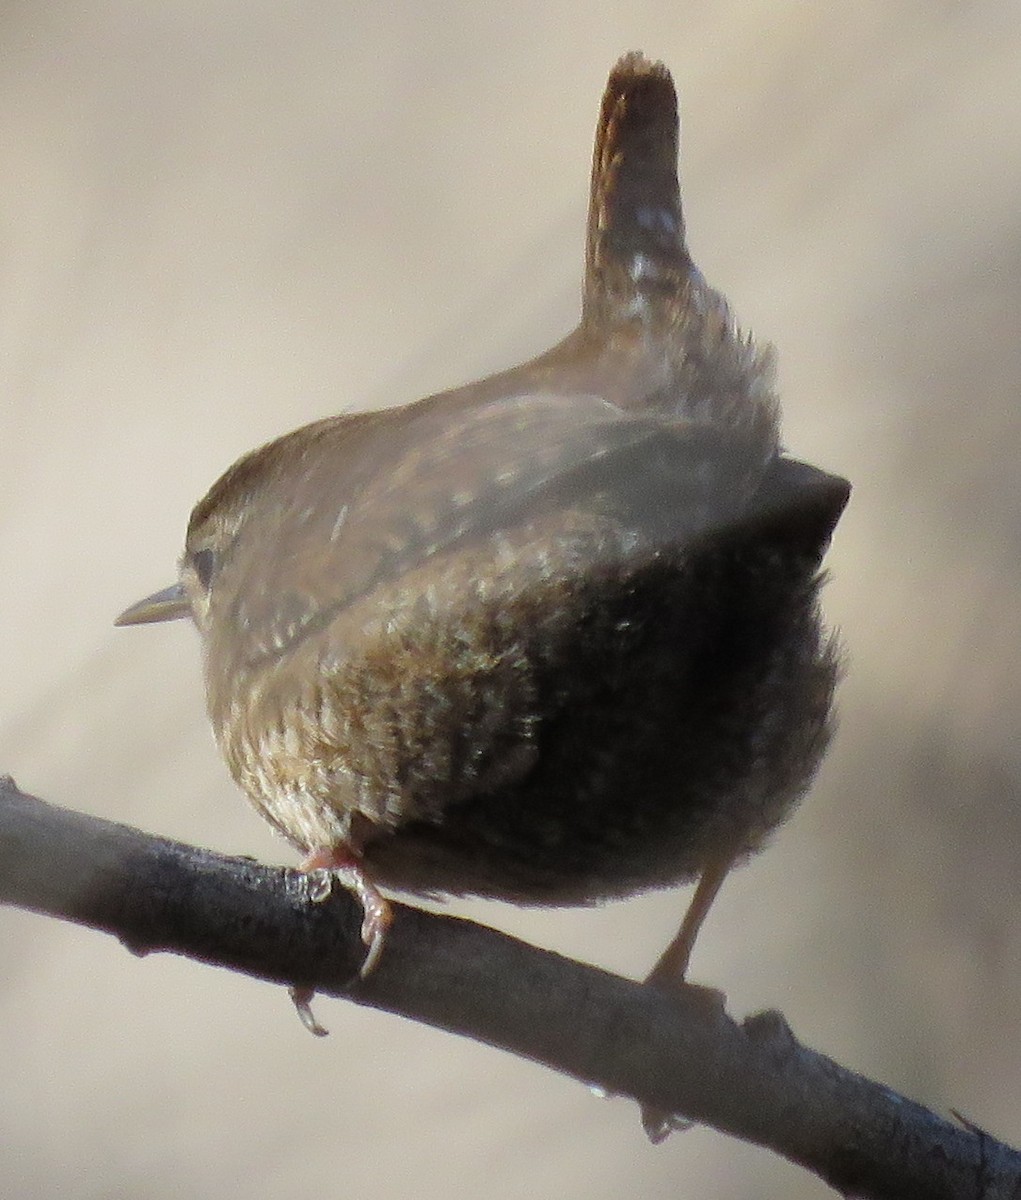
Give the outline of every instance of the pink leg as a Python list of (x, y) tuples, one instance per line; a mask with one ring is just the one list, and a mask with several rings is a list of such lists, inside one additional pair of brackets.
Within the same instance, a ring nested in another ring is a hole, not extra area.
[(691, 953), (698, 934), (723, 882), (735, 862), (732, 855), (708, 864), (703, 871), (693, 896), (677, 934), (664, 951), (646, 979), (646, 983), (667, 991), (676, 989), (683, 985)]
[[(709, 864), (703, 871), (677, 934), (664, 951), (646, 979), (647, 984), (667, 992), (680, 990), (685, 984), (685, 977), (695, 940), (722, 884), (734, 863), (734, 856), (727, 856)], [(644, 1104), (641, 1111), (643, 1126), (648, 1137), (655, 1144), (661, 1142), (672, 1132), (689, 1128), (692, 1122), (677, 1114), (668, 1113)]]
[[(386, 933), (393, 919), (392, 907), (366, 875), (356, 852), (348, 846), (339, 845), (314, 851), (308, 854), (298, 868), (308, 876), (309, 899), (314, 903), (320, 903), (330, 895), (334, 881), (354, 893), (364, 909), (361, 936), (368, 949), (359, 971), (363, 979), (373, 970), (383, 949)], [(317, 1022), (311, 1010), (311, 1001), (314, 995), (314, 989), (293, 987), (290, 994), (303, 1025), (316, 1036), (325, 1036), (328, 1031)]]

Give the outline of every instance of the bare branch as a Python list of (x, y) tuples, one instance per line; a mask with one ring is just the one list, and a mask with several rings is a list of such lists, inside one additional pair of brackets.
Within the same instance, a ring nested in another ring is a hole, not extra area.
[(536, 948), (471, 922), (399, 905), (381, 962), (367, 980), (356, 977), (362, 954), (359, 905), (340, 888), (323, 903), (309, 903), (298, 872), (216, 854), (142, 833), (132, 828), (52, 806), (20, 792), (10, 778), (0, 781), (0, 900), (112, 933), (139, 955), (162, 949), (278, 983), (296, 984), (396, 1013), (509, 1050), (588, 1083), (675, 1112), (765, 1147), (801, 1164), (847, 1195), (882, 1198), (1017, 1200), (1021, 1195), (1021, 1155), (970, 1124), (957, 1125), (799, 1044), (779, 1013), (766, 1012), (737, 1023), (725, 1013), (721, 994), (692, 986), (680, 999)]

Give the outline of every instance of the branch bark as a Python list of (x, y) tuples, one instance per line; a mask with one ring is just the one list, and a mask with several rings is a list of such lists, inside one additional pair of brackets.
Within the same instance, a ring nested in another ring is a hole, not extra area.
[(966, 1122), (959, 1125), (799, 1044), (779, 1012), (763, 1012), (736, 1023), (725, 1011), (721, 994), (692, 986), (677, 998), (520, 942), (481, 925), (400, 905), (376, 970), (365, 980), (356, 974), (363, 955), (358, 904), (340, 888), (323, 903), (309, 903), (300, 872), (206, 851), (44, 803), (0, 779), (0, 901), (62, 918), (113, 934), (135, 953), (169, 951), (276, 983), (297, 985), (398, 1014), (502, 1048), (598, 1087), (686, 1117), (770, 1149), (801, 1165), (847, 1196), (928, 1200), (1021, 1200), (1021, 1154)]

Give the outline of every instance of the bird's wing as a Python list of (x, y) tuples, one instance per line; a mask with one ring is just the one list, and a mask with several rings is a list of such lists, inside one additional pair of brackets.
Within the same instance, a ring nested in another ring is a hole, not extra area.
[(384, 453), (380, 468), (350, 500), (336, 548), (336, 567), (346, 593), (353, 598), (422, 561), (465, 543), (563, 509), (597, 507), (641, 533), (681, 541), (740, 510), (757, 483), (765, 464), (747, 461), (733, 435), (706, 425), (624, 413), (597, 397), (548, 393), (508, 398), (475, 407), (451, 422), (425, 419), (407, 430), (404, 444)]
[(264, 555), (247, 557), (258, 564), (259, 587), (238, 587), (245, 604), (244, 622), (256, 656), (277, 655), (328, 624), (342, 611), (423, 563), (460, 547), (536, 521), (555, 539), (559, 511), (568, 522), (580, 512), (607, 515), (647, 545), (682, 545), (738, 519), (768, 468), (759, 444), (730, 430), (665, 416), (624, 412), (595, 395), (548, 393), (503, 397), (455, 412), (421, 409), (396, 426), (384, 421), (364, 425), (356, 452), (349, 446), (346, 458), (356, 463), (338, 475), (326, 446), (320, 446), (301, 474), (283, 476), (259, 498), (277, 513), (279, 536), (268, 535)]

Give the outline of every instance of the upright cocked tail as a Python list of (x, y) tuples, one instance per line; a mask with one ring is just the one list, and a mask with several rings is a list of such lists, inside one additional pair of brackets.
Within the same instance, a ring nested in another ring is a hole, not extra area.
[(622, 57), (611, 73), (604, 94), (594, 148), (587, 240), (583, 322), (600, 322), (610, 319), (654, 319), (665, 301), (674, 302), (683, 291), (693, 269), (684, 242), (684, 225), (677, 172), (678, 152), (678, 113), (676, 93), (669, 71), (660, 63), (653, 63), (637, 52)]

